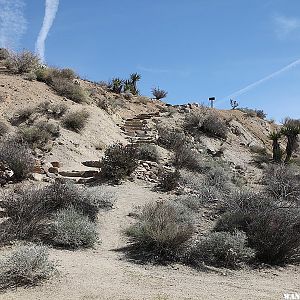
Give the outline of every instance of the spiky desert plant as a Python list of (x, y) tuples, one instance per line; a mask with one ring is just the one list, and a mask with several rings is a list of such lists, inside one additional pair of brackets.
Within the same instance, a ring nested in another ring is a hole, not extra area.
[(273, 131), (269, 136), (273, 143), (273, 160), (276, 162), (281, 162), (282, 160), (282, 155), (283, 155), (282, 151), (280, 147), (279, 139), (281, 138), (282, 134), (280, 131)]
[(122, 79), (118, 78), (113, 78), (110, 85), (111, 85), (111, 90), (112, 92), (120, 94), (122, 92), (123, 88), (124, 81)]
[(154, 99), (159, 100), (167, 97), (168, 92), (164, 91), (166, 90), (161, 90), (158, 86), (158, 88), (153, 88), (152, 91), (152, 95), (156, 98)]
[(130, 80), (132, 84), (132, 91), (131, 91), (134, 95), (138, 95), (139, 94), (139, 90), (137, 88), (137, 82), (140, 81), (141, 77), (141, 75), (137, 73), (134, 73), (130, 75)]
[(298, 135), (300, 134), (300, 120), (291, 119), (287, 118), (288, 119), (285, 119), (284, 125), (281, 131), (281, 132), (287, 139), (286, 154), (285, 163), (289, 162), (293, 153), (296, 148)]

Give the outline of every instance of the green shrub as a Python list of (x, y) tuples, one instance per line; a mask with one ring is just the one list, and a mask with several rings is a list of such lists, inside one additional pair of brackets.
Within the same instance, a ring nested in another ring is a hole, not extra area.
[(22, 51), (24, 52), (16, 53), (10, 52), (5, 62), (6, 66), (12, 73), (19, 74), (30, 73), (36, 70), (40, 65), (40, 60), (38, 56), (29, 51)]
[(33, 170), (35, 162), (30, 150), (27, 144), (25, 143), (14, 140), (5, 140), (0, 142), (0, 161), (5, 162), (14, 173), (13, 179), (17, 180), (21, 180), (26, 179)]
[(262, 119), (265, 119), (267, 115), (263, 110), (252, 109), (245, 107), (247, 108), (237, 108), (237, 110), (239, 110), (245, 113), (246, 113), (247, 116), (252, 117), (258, 117)]
[(300, 168), (294, 165), (278, 164), (272, 164), (265, 169), (263, 181), (265, 185), (267, 191), (270, 196), (274, 197), (279, 200), (295, 202), (296, 203), (300, 203)]
[(29, 73), (27, 73), (24, 78), (29, 81), (33, 81), (37, 80), (37, 77), (35, 73), (33, 72)]
[(180, 173), (177, 169), (175, 172), (165, 172), (160, 176), (158, 186), (161, 190), (166, 192), (171, 191), (178, 187), (180, 178)]
[(8, 50), (4, 48), (0, 48), (0, 61), (3, 60), (7, 59), (9, 55), (9, 51)]
[(136, 156), (137, 151), (135, 147), (130, 145), (125, 146), (121, 143), (117, 143), (110, 146), (106, 149), (104, 159), (103, 157), (102, 164), (101, 173), (103, 178), (117, 182), (131, 175), (133, 171), (137, 168), (138, 162)]
[(139, 160), (143, 160), (157, 162), (159, 161), (159, 155), (157, 149), (158, 148), (154, 145), (148, 144), (140, 144), (137, 149), (137, 156)]
[(223, 232), (215, 232), (211, 233), (205, 237), (200, 237), (194, 244), (191, 248), (189, 258), (191, 264), (193, 265), (200, 266), (202, 262), (211, 265), (220, 267), (232, 268), (236, 268), (241, 267), (244, 263), (248, 262), (255, 257), (255, 252), (251, 248), (247, 247), (247, 239), (246, 235), (242, 232), (237, 231), (233, 233)]
[(40, 81), (50, 85), (52, 84), (54, 80), (67, 80), (71, 82), (76, 78), (76, 74), (72, 69), (68, 69), (48, 68), (40, 68), (35, 71), (35, 73), (38, 81)]
[(8, 256), (5, 258), (0, 260), (0, 289), (2, 290), (10, 288), (15, 288), (19, 286), (29, 286), (36, 285), (42, 281), (48, 279), (53, 276), (56, 272), (55, 262), (49, 260), (49, 256), (47, 248), (43, 246), (31, 245), (25, 245), (27, 246), (22, 246), (15, 250)]
[(161, 262), (177, 259), (181, 254), (184, 244), (189, 240), (193, 233), (194, 228), (189, 213), (184, 208), (184, 207), (174, 203), (168, 202), (157, 202), (145, 205), (135, 224), (129, 227), (125, 232), (131, 244), (130, 249), (132, 255), (143, 260), (153, 260)]
[(69, 79), (61, 78), (53, 78), (51, 81), (51, 87), (56, 91), (58, 95), (65, 97), (77, 103), (82, 103), (87, 101), (87, 95), (80, 85), (75, 84), (71, 81)]
[(185, 134), (179, 130), (175, 129), (171, 129), (166, 127), (160, 126), (158, 126), (158, 144), (165, 148), (170, 150), (174, 150), (182, 146), (183, 145), (188, 142), (188, 140)]
[(62, 123), (63, 125), (66, 129), (74, 131), (78, 133), (83, 130), (87, 123), (88, 122), (89, 114), (87, 111), (83, 110), (79, 111), (70, 112), (63, 117)]
[(71, 248), (74, 249), (82, 247), (92, 247), (97, 241), (97, 233), (95, 224), (89, 220), (89, 218), (76, 210), (71, 206), (61, 210), (55, 214), (51, 227), (52, 243), (61, 247)]
[(16, 112), (16, 113), (10, 121), (12, 125), (17, 126), (24, 122), (28, 121), (33, 114), (34, 114), (35, 110), (35, 108), (33, 107), (28, 107), (21, 109)]
[(227, 231), (234, 232), (234, 230), (241, 230), (245, 232), (248, 238), (249, 246), (256, 251), (256, 259), (261, 262), (271, 264), (280, 264), (289, 262), (299, 257), (300, 243), (300, 213), (297, 208), (289, 207), (282, 207), (280, 203), (263, 195), (262, 193), (258, 194), (246, 192), (236, 193), (229, 202), (226, 212), (217, 223), (215, 230), (220, 231)]

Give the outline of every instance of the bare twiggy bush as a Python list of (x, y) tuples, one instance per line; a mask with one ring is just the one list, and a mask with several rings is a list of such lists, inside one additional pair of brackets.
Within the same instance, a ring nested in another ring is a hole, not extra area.
[(89, 114), (87, 111), (83, 110), (79, 111), (75, 111), (67, 113), (62, 120), (62, 123), (63, 125), (66, 129), (74, 131), (78, 133), (83, 130), (87, 123), (88, 122)]
[(7, 68), (13, 73), (20, 74), (29, 73), (35, 71), (40, 65), (40, 60), (38, 56), (33, 53), (29, 51), (22, 51), (24, 52), (17, 53), (9, 52), (9, 54), (5, 62)]

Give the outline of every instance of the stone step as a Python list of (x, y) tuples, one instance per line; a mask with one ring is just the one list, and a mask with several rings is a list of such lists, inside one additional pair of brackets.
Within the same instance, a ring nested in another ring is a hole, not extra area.
[(85, 171), (60, 171), (59, 174), (60, 175), (64, 177), (72, 177), (89, 178), (94, 177), (98, 175), (99, 175), (99, 171), (96, 171), (89, 170)]
[(82, 162), (83, 165), (87, 167), (100, 168), (101, 166), (101, 162), (99, 161), (86, 161)]

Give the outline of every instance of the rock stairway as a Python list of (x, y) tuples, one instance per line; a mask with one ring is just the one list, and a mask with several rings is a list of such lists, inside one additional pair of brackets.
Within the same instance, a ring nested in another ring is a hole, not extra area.
[(0, 64), (0, 74), (8, 74), (9, 72), (9, 71), (5, 66), (1, 66)]
[(161, 115), (158, 113), (150, 113), (146, 114), (142, 114), (135, 116), (136, 117), (126, 119), (123, 125), (121, 125), (121, 128), (125, 135), (126, 135), (126, 139), (132, 144), (136, 145), (145, 143), (150, 144), (155, 144), (157, 139), (157, 131), (152, 128), (150, 123), (155, 117), (159, 117)]

